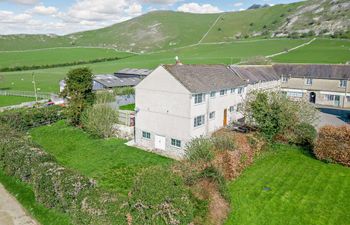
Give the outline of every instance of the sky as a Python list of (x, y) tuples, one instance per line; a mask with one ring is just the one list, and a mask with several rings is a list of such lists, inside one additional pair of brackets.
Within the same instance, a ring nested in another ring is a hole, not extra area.
[(214, 1), (202, 0), (75, 0), (71, 1), (67, 0), (0, 0), (0, 34), (56, 34), (61, 35), (81, 31), (95, 29), (104, 27), (133, 18), (154, 10), (169, 10), (196, 13), (215, 13), (227, 11), (238, 11), (243, 10), (254, 4), (268, 4), (273, 5), (278, 4), (294, 2), (298, 0), (218, 0)]

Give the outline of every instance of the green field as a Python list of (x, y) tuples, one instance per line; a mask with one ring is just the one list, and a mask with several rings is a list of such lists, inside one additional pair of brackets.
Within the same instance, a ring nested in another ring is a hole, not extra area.
[(14, 96), (0, 96), (0, 107), (6, 106), (15, 105), (25, 102), (30, 102), (35, 101), (35, 98), (28, 97)]
[(92, 48), (58, 48), (56, 49), (48, 49), (25, 51), (0, 52), (0, 68), (22, 66), (52, 65), (59, 64), (76, 62), (83, 61), (83, 62), (96, 59), (107, 58), (112, 58), (116, 57), (123, 58), (133, 55), (125, 52), (119, 52), (112, 49)]
[(109, 139), (107, 140), (91, 138), (88, 134), (83, 132), (79, 129), (67, 125), (63, 120), (53, 125), (41, 127), (33, 129), (30, 133), (35, 143), (39, 144), (43, 149), (55, 156), (59, 163), (66, 167), (77, 171), (86, 176), (96, 179), (98, 183), (101, 187), (121, 193), (126, 195), (131, 187), (135, 177), (143, 168), (162, 165), (166, 166), (172, 162), (170, 159), (132, 147), (126, 146), (124, 140), (116, 139)]
[[(287, 48), (288, 49), (292, 48), (308, 41), (309, 40), (291, 40), (287, 39), (271, 40), (261, 39), (263, 40), (239, 41), (227, 44), (206, 44), (175, 50), (170, 50), (157, 53), (136, 55), (131, 57), (119, 60), (85, 65), (92, 69), (95, 74), (104, 73), (112, 73), (120, 69), (127, 68), (146, 68), (153, 69), (161, 64), (173, 64), (175, 56), (179, 56), (183, 63), (190, 64), (198, 63), (199, 64), (226, 64), (237, 63), (249, 57), (260, 55), (268, 55), (280, 52)], [(28, 71), (11, 72), (1, 73), (5, 80), (0, 84), (0, 88), (8, 88), (14, 90), (32, 90), (32, 85), (31, 80), (32, 72), (35, 72), (37, 84), (41, 91), (52, 92), (58, 92), (59, 89), (58, 82), (65, 77), (68, 70), (77, 66), (66, 67)]]
[(350, 61), (350, 40), (347, 41), (343, 40), (332, 40), (323, 39), (315, 41), (309, 45), (298, 49), (287, 54), (277, 56), (273, 58), (274, 61), (278, 62), (301, 63), (299, 62), (306, 63), (331, 63), (329, 64), (336, 63), (345, 63)]
[[(43, 92), (53, 92), (57, 93), (59, 90), (59, 81), (65, 78), (68, 71), (72, 68), (86, 66), (92, 69), (94, 74), (111, 73), (124, 68), (146, 68), (153, 69), (162, 64), (173, 64), (175, 56), (179, 56), (182, 62), (186, 64), (225, 64), (238, 63), (254, 56), (266, 56), (284, 51), (300, 45), (309, 41), (309, 39), (257, 39), (259, 40), (236, 41), (231, 43), (213, 44), (203, 44), (184, 48), (168, 50), (150, 54), (133, 55), (130, 57), (119, 60), (84, 65), (45, 69), (30, 71), (24, 71), (0, 73), (2, 80), (0, 83), (0, 88), (31, 91), (33, 87), (32, 84), (32, 73), (35, 73), (37, 85)], [(344, 63), (350, 60), (350, 41), (344, 40), (319, 39), (311, 43), (311, 44), (278, 56), (271, 59), (275, 62), (286, 63)], [(18, 60), (25, 61), (25, 57), (22, 60), (19, 52)], [(3, 99), (3, 101), (11, 102), (12, 101)]]
[(346, 225), (350, 224), (350, 168), (345, 167), (338, 165), (324, 163), (315, 159), (307, 153), (295, 147), (280, 145), (276, 145), (273, 150), (265, 154), (242, 174), (237, 180), (232, 182), (229, 186), (231, 196), (232, 212), (226, 224), (239, 224), (250, 225), (267, 224), (271, 225), (276, 224), (306, 224), (310, 225), (317, 224), (329, 224)]

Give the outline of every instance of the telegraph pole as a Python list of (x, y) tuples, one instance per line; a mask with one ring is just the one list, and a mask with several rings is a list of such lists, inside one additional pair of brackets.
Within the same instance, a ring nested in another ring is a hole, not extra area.
[(38, 101), (37, 90), (36, 85), (34, 71), (32, 74), (32, 80), (35, 96), (35, 100), (37, 104)]

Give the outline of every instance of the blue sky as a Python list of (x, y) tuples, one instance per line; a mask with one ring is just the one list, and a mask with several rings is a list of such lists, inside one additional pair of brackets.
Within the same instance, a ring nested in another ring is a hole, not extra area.
[(76, 0), (72, 1), (64, 0), (0, 0), (0, 34), (27, 33), (46, 33), (65, 34), (85, 30), (100, 28), (135, 17), (154, 10), (170, 10), (197, 13), (214, 13), (226, 11), (236, 11), (243, 10), (254, 4), (268, 4), (273, 5), (294, 2), (298, 0), (219, 0), (215, 1), (201, 0)]

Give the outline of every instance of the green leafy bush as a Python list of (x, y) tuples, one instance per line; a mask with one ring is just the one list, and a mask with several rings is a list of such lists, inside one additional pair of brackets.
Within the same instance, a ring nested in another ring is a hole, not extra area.
[(0, 113), (0, 123), (4, 123), (9, 125), (16, 130), (25, 131), (35, 127), (51, 124), (66, 118), (66, 117), (61, 106), (51, 106), (49, 107), (36, 108), (28, 109), (19, 109), (7, 111)]
[(350, 127), (348, 126), (337, 127), (333, 126), (325, 126), (319, 130), (319, 134), (317, 140), (314, 150), (315, 155), (318, 159), (327, 161), (336, 162), (350, 167)]

